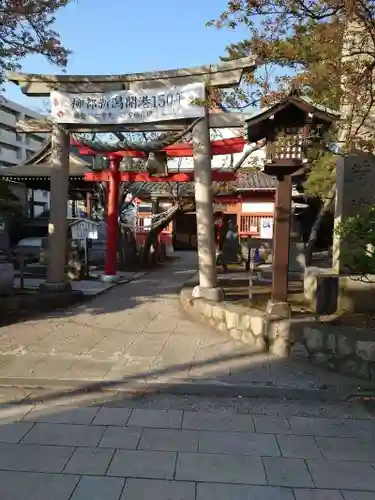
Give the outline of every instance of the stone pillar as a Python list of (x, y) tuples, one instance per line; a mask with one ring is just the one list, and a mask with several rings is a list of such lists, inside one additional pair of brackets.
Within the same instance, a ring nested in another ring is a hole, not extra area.
[[(360, 213), (363, 209), (368, 208), (374, 204), (375, 166), (375, 157), (371, 154), (358, 151), (338, 158), (336, 165), (336, 188), (335, 211), (335, 228), (343, 221)], [(344, 243), (338, 235), (334, 232), (332, 255), (332, 267), (335, 272), (341, 274), (347, 274), (347, 269), (342, 261), (341, 256), (344, 244), (356, 246), (354, 241)]]
[(47, 281), (41, 285), (41, 288), (52, 292), (65, 290), (70, 288), (70, 284), (67, 280), (65, 269), (67, 253), (67, 215), (69, 176), (69, 166), (70, 138), (69, 133), (62, 128), (57, 124), (53, 124), (52, 128), (51, 147), (51, 159), (52, 167), (50, 185), (50, 216), (48, 228), (49, 235), (48, 240), (48, 256)]
[(211, 150), (210, 135), (208, 115), (208, 110), (205, 106), (205, 116), (194, 127), (192, 133), (194, 168), (195, 198), (196, 208), (197, 230), (197, 238), (199, 273), (199, 286), (195, 287), (193, 294), (195, 298), (200, 297), (215, 301), (219, 301), (223, 299), (223, 293), (221, 289), (217, 287), (216, 256), (214, 229), (213, 202), (211, 160)]
[[(371, 35), (372, 31), (353, 13), (353, 17), (348, 17), (343, 37), (342, 58), (343, 65), (348, 67), (342, 76), (342, 92), (340, 104), (340, 120), (337, 140), (343, 154), (338, 158), (336, 165), (335, 228), (349, 217), (357, 215), (360, 211), (374, 204), (375, 156), (365, 151), (371, 150), (375, 136), (374, 131), (375, 106), (373, 99), (374, 86), (372, 81), (363, 80), (364, 73), (373, 62), (374, 42)], [(356, 246), (355, 242), (344, 242), (334, 233), (332, 256), (332, 265), (335, 272), (343, 275), (348, 272), (342, 259), (343, 245), (352, 245)], [(362, 83), (357, 84), (360, 78)]]

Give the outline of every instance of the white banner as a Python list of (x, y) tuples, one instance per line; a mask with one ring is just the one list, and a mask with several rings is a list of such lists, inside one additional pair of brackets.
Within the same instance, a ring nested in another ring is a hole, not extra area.
[(273, 237), (273, 218), (269, 218), (265, 217), (261, 219), (260, 230), (260, 238), (265, 239), (272, 239)]
[(74, 94), (55, 91), (51, 91), (51, 116), (55, 122), (70, 124), (113, 124), (132, 123), (136, 124), (188, 118), (196, 118), (204, 116), (203, 106), (193, 102), (199, 100), (203, 100), (205, 96), (205, 87), (203, 83), (194, 83), (183, 86), (175, 86), (171, 88), (148, 89), (136, 91), (124, 91), (101, 93)]

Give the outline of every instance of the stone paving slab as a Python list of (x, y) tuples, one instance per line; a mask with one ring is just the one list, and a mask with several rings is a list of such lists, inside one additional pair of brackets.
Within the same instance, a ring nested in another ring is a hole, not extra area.
[(118, 500), (124, 487), (125, 480), (120, 478), (98, 477), (92, 477), (86, 476), (82, 477), (77, 487), (72, 496), (69, 500)]
[(199, 437), (199, 451), (209, 453), (243, 455), (256, 456), (267, 456), (280, 457), (280, 452), (276, 438), (272, 435), (266, 434), (232, 432), (211, 432), (200, 432)]
[(106, 429), (104, 426), (74, 425), (72, 424), (59, 424), (37, 423), (25, 437), (22, 442), (26, 444), (53, 445), (84, 446), (96, 446), (103, 436)]
[(135, 409), (132, 413), (128, 422), (129, 426), (145, 427), (166, 428), (181, 428), (181, 425), (183, 414), (181, 411), (171, 410), (151, 410)]
[(85, 448), (77, 448), (74, 452), (64, 469), (64, 472), (68, 473), (84, 475), (105, 475), (106, 472), (115, 452), (115, 449)]
[(174, 474), (177, 454), (172, 452), (160, 451), (126, 450), (117, 450), (109, 468), (107, 474), (111, 476), (131, 477), (163, 479), (174, 479)]
[(64, 446), (44, 446), (20, 444), (8, 444), (0, 443), (0, 470), (26, 471), (33, 472), (47, 472), (56, 473), (61, 472), (68, 461), (74, 452), (74, 448), (64, 443)]
[(108, 448), (127, 449), (136, 449), (140, 440), (142, 434), (142, 430), (137, 428), (113, 427), (108, 426), (99, 444), (100, 447)]
[[(30, 394), (26, 404), (6, 404), (5, 400), (14, 401), (18, 390), (14, 389), (14, 394), (0, 387), (3, 403), (0, 408), (0, 500), (51, 500), (144, 500), (292, 500), (369, 500), (375, 498), (375, 461), (371, 441), (341, 433), (337, 436), (337, 428), (353, 428), (363, 437), (367, 425), (375, 425), (375, 414), (359, 406), (332, 403), (316, 404), (270, 400), (248, 400), (244, 398), (201, 398), (184, 396), (107, 394), (77, 395), (60, 391)], [(292, 434), (272, 432), (289, 423), (297, 423)], [(261, 418), (268, 420), (268, 433), (261, 432), (257, 424)], [(162, 416), (166, 417), (169, 428), (154, 427), (163, 421)], [(144, 425), (132, 425), (139, 417)], [(184, 425), (197, 428), (187, 430)], [(10, 435), (14, 442), (8, 443)]]
[(198, 451), (198, 439), (199, 441), (199, 446), (201, 451), (203, 451), (202, 444), (204, 437), (196, 431), (163, 429), (144, 429), (142, 433), (142, 437), (139, 443), (139, 449), (159, 451), (192, 452)]
[(264, 468), (261, 459), (257, 457), (217, 454), (193, 453), (179, 453), (177, 458), (176, 479), (199, 482), (206, 481), (210, 482), (231, 483), (250, 484), (263, 485), (267, 484)]
[(308, 469), (304, 460), (295, 458), (276, 458), (264, 457), (263, 462), (267, 477), (268, 483), (274, 486), (297, 487), (313, 487), (314, 485)]
[(356, 381), (300, 363), (292, 363), (254, 352), (244, 345), (229, 338), (224, 334), (192, 321), (185, 316), (179, 305), (179, 292), (184, 283), (196, 273), (196, 254), (182, 251), (178, 259), (144, 275), (136, 275), (137, 279), (116, 287), (86, 303), (63, 310), (55, 311), (35, 319), (0, 328), (0, 383), (29, 387), (63, 384), (67, 387), (75, 387), (93, 382), (109, 383), (137, 390), (141, 386), (147, 388), (168, 384), (174, 387), (185, 384), (187, 392), (223, 390), (234, 393), (260, 395), (280, 389), (284, 395), (307, 394), (315, 399), (317, 391), (335, 395), (342, 390), (345, 395), (357, 389)]
[(350, 462), (317, 460), (307, 460), (306, 463), (313, 479), (314, 483), (317, 488), (347, 489), (375, 491), (375, 470), (371, 463)]
[(128, 479), (125, 486), (121, 500), (191, 500), (195, 500), (195, 484), (190, 482), (158, 480), (140, 479)]
[(205, 500), (209, 499), (222, 500), (234, 499), (245, 500), (295, 500), (293, 493), (291, 489), (262, 486), (249, 486), (229, 484), (225, 485), (221, 484), (199, 483), (197, 486), (197, 495), (196, 500)]
[(69, 500), (81, 477), (72, 475), (48, 474), (41, 474), (25, 472), (0, 471), (0, 492), (2, 500), (58, 500)]
[(247, 415), (241, 415), (220, 413), (200, 412), (184, 412), (182, 427), (185, 429), (202, 430), (233, 431), (253, 431), (254, 429), (253, 419)]
[(342, 491), (342, 494), (344, 498), (344, 500), (372, 500), (374, 495), (372, 492), (349, 491)]
[(311, 436), (281, 435), (277, 435), (278, 443), (283, 457), (292, 458), (300, 458), (304, 459), (311, 458), (322, 458), (322, 448), (318, 446), (317, 442), (317, 438)]
[[(342, 494), (337, 490), (324, 490), (318, 489), (320, 490), (306, 489), (294, 489), (295, 500), (343, 500)], [(355, 496), (359, 493), (353, 491), (354, 495), (351, 500), (360, 500), (360, 498)]]

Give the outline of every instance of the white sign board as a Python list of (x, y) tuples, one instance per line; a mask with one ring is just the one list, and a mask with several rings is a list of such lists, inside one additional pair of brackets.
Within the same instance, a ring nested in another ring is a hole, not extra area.
[(91, 221), (83, 220), (82, 220), (72, 223), (71, 227), (72, 239), (77, 240), (98, 239), (98, 229), (97, 224)]
[(176, 86), (169, 88), (147, 89), (99, 93), (75, 94), (55, 91), (51, 91), (51, 116), (55, 122), (68, 124), (101, 124), (146, 123), (187, 118), (196, 118), (204, 116), (204, 107), (195, 101), (205, 99), (205, 87), (203, 83), (193, 83), (183, 86)]
[(260, 225), (260, 238), (265, 239), (272, 239), (273, 237), (273, 218), (263, 217), (265, 218), (261, 218)]

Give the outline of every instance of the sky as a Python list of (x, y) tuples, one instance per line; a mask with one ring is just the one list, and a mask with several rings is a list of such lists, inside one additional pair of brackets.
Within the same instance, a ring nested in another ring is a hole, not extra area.
[[(235, 30), (208, 28), (204, 25), (209, 19), (217, 18), (227, 5), (227, 0), (137, 0), (73, 0), (71, 4), (57, 12), (55, 29), (60, 33), (62, 44), (73, 51), (66, 69), (67, 74), (119, 74), (189, 67), (220, 62), (219, 57), (225, 53), (225, 47), (229, 44), (243, 39), (248, 34), (244, 27)], [(32, 73), (62, 73), (61, 69), (53, 66), (40, 56), (31, 56), (22, 61), (22, 71)], [(5, 97), (39, 111), (42, 103), (35, 98), (24, 96), (16, 85), (8, 83), (5, 89)]]

